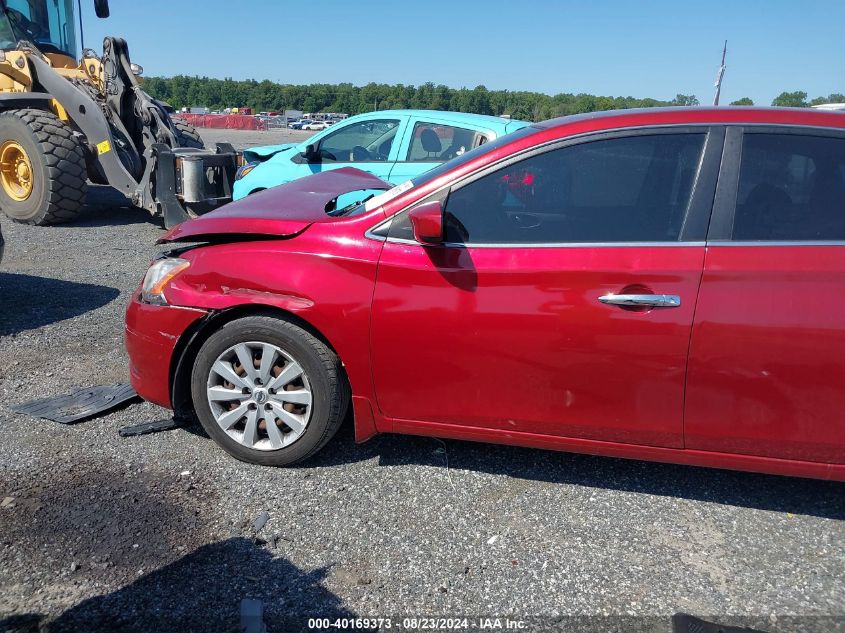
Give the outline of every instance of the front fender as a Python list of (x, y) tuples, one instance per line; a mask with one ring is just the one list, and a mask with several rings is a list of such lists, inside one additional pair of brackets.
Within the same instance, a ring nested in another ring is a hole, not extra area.
[(262, 163), (257, 166), (244, 177), (235, 181), (233, 189), (233, 200), (239, 200), (255, 192), (271, 188), (289, 182), (284, 169), (272, 163)]
[(374, 424), (379, 431), (388, 430), (379, 426), (380, 417), (373, 423), (373, 413), (366, 415), (363, 401), (375, 402), (369, 352), (371, 302), (375, 283), (376, 266), (383, 243), (363, 238), (365, 227), (361, 227), (359, 241), (345, 237), (342, 254), (338, 254), (339, 229), (333, 225), (324, 225), (309, 236), (315, 226), (293, 239), (252, 241), (210, 245), (190, 250), (180, 255), (191, 262), (190, 267), (176, 278), (164, 292), (170, 305), (190, 307), (217, 313), (237, 310), (239, 314), (255, 313), (265, 308), (292, 315), (309, 326), (334, 349), (344, 366), (352, 391), (356, 414), (356, 433), (359, 439), (371, 435)]

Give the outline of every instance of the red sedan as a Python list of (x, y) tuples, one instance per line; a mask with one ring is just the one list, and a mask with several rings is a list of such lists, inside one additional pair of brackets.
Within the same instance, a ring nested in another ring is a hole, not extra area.
[(351, 168), (329, 171), (263, 192), (176, 227), (162, 239), (172, 250), (153, 263), (127, 311), (126, 334), (133, 384), (142, 397), (185, 414), (194, 412), (210, 436), (237, 459), (268, 465), (289, 465), (316, 453), (336, 432), (351, 402), (359, 442), (379, 433), (408, 433), (845, 481), (845, 113), (753, 108), (686, 108), (600, 113), (548, 121), (497, 139), (393, 189), (373, 176)]

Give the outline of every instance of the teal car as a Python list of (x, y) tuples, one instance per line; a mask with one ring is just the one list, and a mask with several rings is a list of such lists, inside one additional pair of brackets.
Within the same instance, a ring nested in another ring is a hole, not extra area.
[(234, 200), (265, 189), (326, 170), (352, 166), (366, 171), (390, 183), (399, 184), (484, 143), (526, 126), (526, 122), (485, 115), (429, 110), (387, 110), (357, 115), (335, 124), (300, 143), (255, 147), (244, 150), (245, 165), (239, 169), (233, 191)]

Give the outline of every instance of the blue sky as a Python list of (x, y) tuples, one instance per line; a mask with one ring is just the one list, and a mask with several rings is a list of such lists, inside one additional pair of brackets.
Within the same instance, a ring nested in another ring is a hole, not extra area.
[(378, 0), (321, 0), (317, 2), (288, 2), (268, 0), (112, 0), (109, 20), (95, 19), (91, 0), (84, 0), (86, 45), (99, 50), (104, 34), (120, 35), (128, 41), (132, 59), (143, 65), (147, 75), (187, 74), (220, 77), (267, 79), (283, 83), (348, 82), (359, 85), (371, 82), (418, 84), (429, 81), (454, 87), (484, 85), (490, 89), (533, 90), (552, 94), (563, 92), (670, 99), (677, 93), (696, 94), (703, 103), (710, 103), (723, 40), (728, 39), (728, 66), (723, 86), (723, 103), (745, 96), (767, 106), (780, 91), (805, 90), (811, 97), (845, 91), (845, 0), (626, 1), (512, 0), (432, 0), (409, 2)]

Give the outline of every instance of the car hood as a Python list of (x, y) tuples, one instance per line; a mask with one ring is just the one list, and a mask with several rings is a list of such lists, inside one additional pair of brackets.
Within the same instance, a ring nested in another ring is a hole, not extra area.
[(289, 143), (287, 144), (283, 144), (253, 147), (243, 150), (243, 154), (244, 158), (247, 163), (254, 162), (262, 162), (267, 160), (276, 154), (283, 152), (299, 145), (295, 143)]
[(350, 167), (346, 167), (327, 171), (290, 182), (246, 197), (200, 217), (178, 224), (156, 243), (229, 240), (235, 235), (242, 236), (291, 237), (300, 233), (313, 223), (335, 221), (340, 218), (326, 214), (326, 205), (335, 198), (346, 193), (362, 190), (387, 190), (393, 186), (365, 171)]

